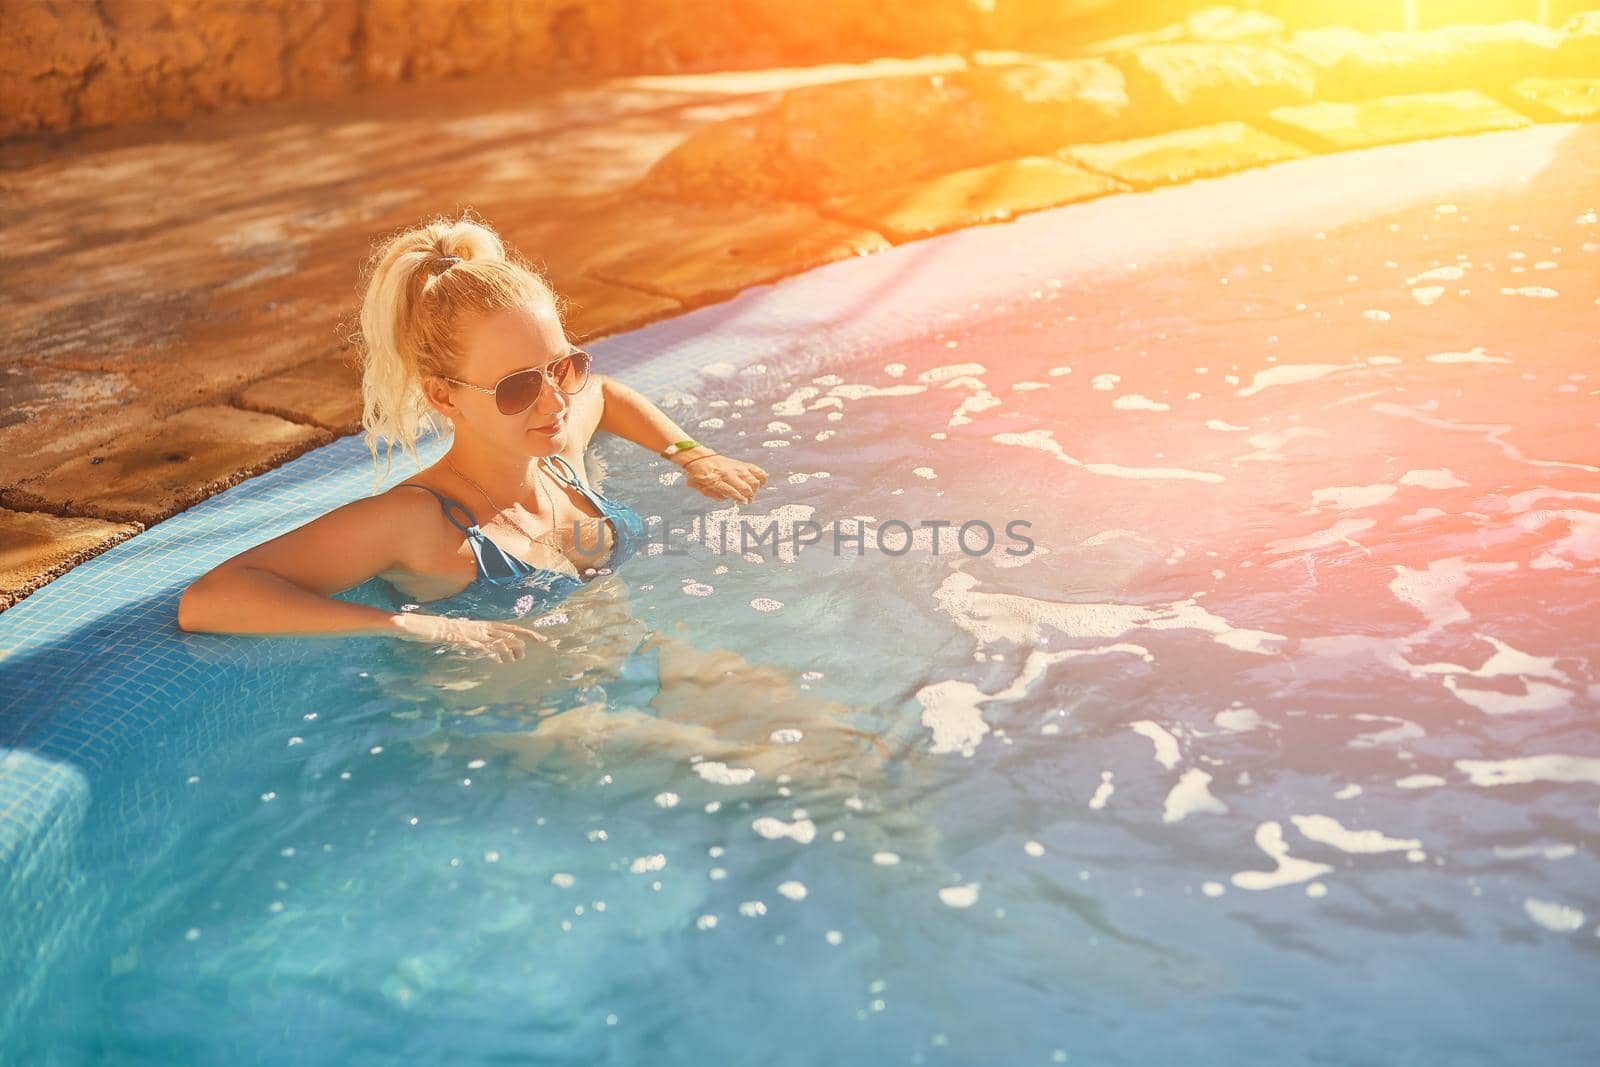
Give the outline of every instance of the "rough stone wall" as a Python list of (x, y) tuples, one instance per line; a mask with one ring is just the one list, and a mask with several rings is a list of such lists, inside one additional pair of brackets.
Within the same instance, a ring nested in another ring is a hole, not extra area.
[(0, 137), (171, 118), (280, 98), (327, 98), (366, 86), (494, 73), (537, 80), (568, 72), (597, 75), (750, 67), (965, 49), (982, 45), (986, 27), (1039, 8), (1033, 17), (1056, 21), (1107, 7), (1112, 0), (882, 0), (801, 5), (789, 0), (0, 0)]
[[(321, 100), (373, 85), (487, 74), (539, 81), (570, 74), (662, 73), (840, 61), (987, 48), (1071, 51), (1071, 44), (1158, 25), (1208, 4), (1202, 0), (906, 0), (452, 0), (0, 0), (0, 137), (174, 118), (280, 98)], [(1400, 28), (1401, 0), (1242, 0), (1242, 6), (1275, 15), (1287, 26), (1334, 22), (1361, 28)], [(1425, 22), (1534, 17), (1537, 0), (1415, 0), (1415, 10)], [(1546, 0), (1555, 21), (1594, 0)]]

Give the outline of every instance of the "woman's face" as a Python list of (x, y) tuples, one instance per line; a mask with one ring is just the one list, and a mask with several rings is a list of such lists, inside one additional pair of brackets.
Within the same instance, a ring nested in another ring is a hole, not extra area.
[[(462, 335), (463, 358), (453, 377), (490, 389), (508, 374), (532, 368), (544, 368), (571, 350), (551, 301), (543, 299), (517, 309), (494, 312), (467, 320)], [(449, 392), (440, 408), (455, 421), (458, 433), (464, 429), (491, 444), (531, 457), (559, 453), (565, 446), (571, 399), (546, 378), (536, 400), (526, 409), (510, 416), (499, 412), (495, 396), (456, 385), (437, 383)]]

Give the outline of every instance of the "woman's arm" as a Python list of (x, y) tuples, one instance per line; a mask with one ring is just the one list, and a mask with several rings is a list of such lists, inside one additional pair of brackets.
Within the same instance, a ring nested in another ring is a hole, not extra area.
[(183, 631), (243, 634), (343, 635), (371, 634), (451, 644), (502, 659), (520, 658), (525, 640), (543, 641), (543, 636), (529, 628), (507, 623), (451, 619), (412, 612), (397, 612), (333, 599), (332, 595), (392, 569), (404, 568), (408, 553), (407, 537), (415, 537), (418, 513), (412, 502), (392, 493), (351, 503), (227, 560), (192, 583), (179, 600), (177, 623)]
[[(596, 375), (601, 385), (603, 407), (597, 428), (630, 440), (658, 454), (670, 444), (690, 437), (685, 431), (644, 395), (606, 375)], [(722, 455), (703, 445), (672, 455), (671, 460), (685, 469), (687, 483), (712, 499), (732, 499), (747, 504), (767, 479), (767, 473), (756, 465)]]

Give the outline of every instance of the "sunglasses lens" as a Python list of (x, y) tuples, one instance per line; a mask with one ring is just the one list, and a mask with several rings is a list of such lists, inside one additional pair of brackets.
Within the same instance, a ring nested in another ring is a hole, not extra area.
[(570, 394), (579, 391), (587, 383), (591, 362), (590, 354), (582, 350), (575, 350), (566, 357), (554, 363), (551, 368), (552, 376), (555, 383), (562, 391)]
[(500, 412), (508, 415), (520, 413), (528, 408), (538, 399), (543, 383), (543, 375), (539, 369), (531, 369), (508, 376), (501, 381), (496, 391), (496, 403)]

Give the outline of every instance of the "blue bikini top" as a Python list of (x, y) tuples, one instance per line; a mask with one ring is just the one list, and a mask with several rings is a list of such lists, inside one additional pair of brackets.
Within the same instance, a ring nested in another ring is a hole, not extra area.
[[(402, 485), (423, 489), (437, 498), (447, 519), (465, 534), (477, 566), (477, 578), (459, 594), (422, 604), (422, 609), (437, 615), (458, 607), (475, 615), (486, 606), (522, 616), (536, 610), (545, 610), (584, 584), (582, 579), (567, 572), (535, 566), (505, 551), (483, 533), (471, 511), (464, 504), (427, 486), (409, 482)], [(612, 552), (596, 570), (614, 569), (639, 551), (645, 539), (644, 523), (637, 511), (625, 503), (609, 500), (586, 485), (563, 456), (553, 455), (546, 457), (557, 480), (581, 493), (610, 525), (613, 535)], [(507, 592), (516, 594), (514, 602), (507, 600)], [(397, 590), (397, 599), (408, 599)]]

